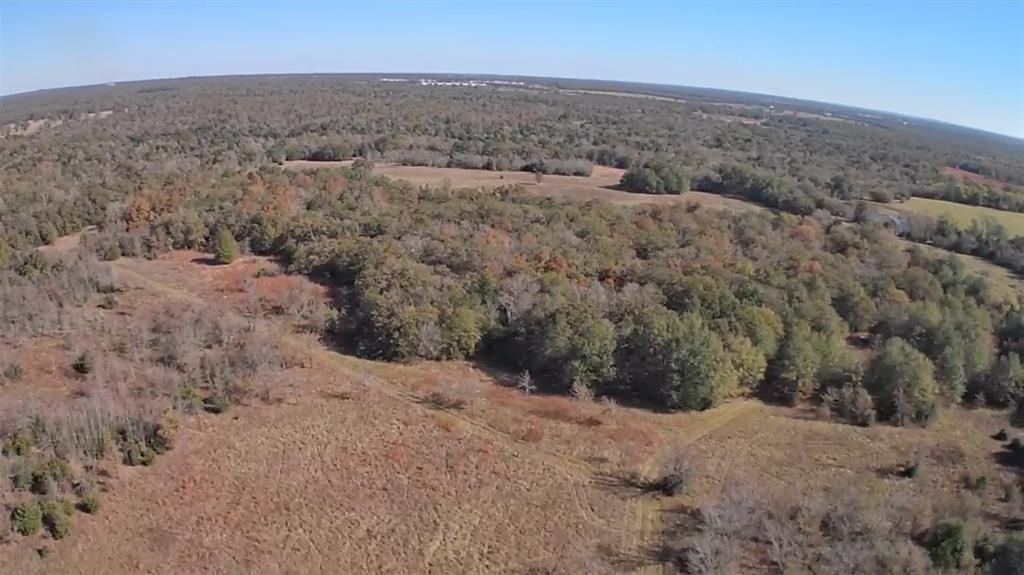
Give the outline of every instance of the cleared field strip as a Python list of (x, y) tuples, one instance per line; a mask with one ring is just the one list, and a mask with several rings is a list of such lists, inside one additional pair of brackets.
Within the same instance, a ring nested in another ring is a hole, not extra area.
[(959, 226), (970, 226), (973, 221), (988, 217), (994, 218), (1004, 226), (1010, 235), (1024, 235), (1024, 214), (1015, 212), (1003, 211), (985, 207), (968, 205), (945, 201), (926, 198), (915, 197), (901, 204), (878, 204), (883, 207), (905, 212), (916, 213), (936, 217), (948, 214)]
[[(511, 185), (520, 185), (528, 193), (540, 196), (580, 201), (601, 200), (620, 205), (673, 204), (692, 202), (707, 207), (729, 209), (737, 211), (764, 210), (760, 206), (737, 199), (703, 192), (692, 191), (677, 195), (638, 194), (615, 189), (624, 173), (621, 169), (599, 166), (594, 167), (591, 176), (571, 176), (545, 175), (540, 182), (536, 181), (534, 174), (525, 172), (474, 170), (470, 169), (414, 166), (407, 166), (384, 163), (375, 165), (374, 174), (409, 182), (415, 185), (439, 186), (448, 185), (454, 188), (492, 188)], [(294, 170), (321, 169), (351, 165), (352, 161), (328, 162), (297, 161), (284, 162), (284, 168)]]

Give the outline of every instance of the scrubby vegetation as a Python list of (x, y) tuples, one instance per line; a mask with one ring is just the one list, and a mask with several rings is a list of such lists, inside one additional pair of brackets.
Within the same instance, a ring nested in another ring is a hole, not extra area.
[[(101, 255), (109, 244), (121, 245), (127, 255), (145, 255), (187, 244), (204, 230), (226, 229), (253, 249), (278, 255), (291, 271), (307, 274), (334, 287), (342, 320), (310, 319), (322, 330), (331, 326), (339, 343), (367, 357), (392, 360), (480, 358), (530, 373), (544, 389), (563, 393), (580, 384), (595, 393), (670, 409), (705, 409), (726, 398), (758, 392), (786, 402), (847, 397), (835, 412), (862, 424), (877, 418), (903, 424), (927, 422), (942, 403), (980, 396), (996, 404), (1015, 398), (1010, 351), (1020, 337), (1013, 328), (1017, 301), (968, 271), (955, 257), (934, 257), (919, 249), (906, 255), (894, 235), (879, 224), (843, 225), (823, 214), (801, 219), (785, 215), (730, 214), (684, 207), (645, 207), (627, 211), (596, 204), (564, 204), (522, 196), (509, 187), (493, 194), (415, 188), (355, 169), (298, 173), (267, 168), (231, 180), (190, 202), (218, 206), (188, 227), (178, 226), (155, 245), (144, 228), (107, 227), (85, 240)], [(188, 221), (196, 211), (189, 203), (161, 217), (166, 221)], [(846, 340), (856, 332), (872, 352), (866, 357), (850, 350)]]
[(48, 536), (58, 540), (71, 534), (74, 512), (98, 513), (110, 465), (148, 466), (169, 449), (180, 418), (195, 412), (203, 401), (240, 402), (249, 393), (244, 383), (258, 372), (280, 366), (283, 361), (271, 336), (253, 331), (242, 321), (212, 313), (207, 309), (168, 302), (142, 318), (109, 312), (95, 314), (89, 304), (105, 297), (115, 297), (119, 290), (107, 266), (79, 249), (57, 258), (40, 258), (38, 252), (17, 253), (0, 272), (0, 306), (4, 321), (0, 345), (31, 360), (33, 338), (65, 338), (66, 370), (80, 388), (78, 398), (55, 407), (37, 402), (0, 401), (0, 503), (8, 506), (13, 530), (23, 535), (32, 535), (44, 528)]
[[(753, 396), (788, 405), (817, 404), (850, 425), (929, 425), (947, 405), (968, 401), (1024, 411), (1024, 315), (1018, 295), (968, 271), (961, 259), (906, 247), (897, 235), (1024, 269), (1023, 246), (992, 221), (961, 230), (946, 219), (881, 219), (863, 200), (890, 202), (949, 186), (940, 169), (971, 154), (1008, 182), (1024, 180), (1024, 168), (1007, 148), (981, 138), (952, 142), (936, 131), (765, 114), (752, 123), (721, 122), (708, 115), (736, 114), (734, 108), (696, 99), (688, 104), (535, 91), (432, 90), (326, 77), (168, 82), (43, 95), (30, 106), (16, 99), (0, 113), (8, 122), (46, 113), (69, 120), (33, 136), (0, 140), (0, 388), (25, 377), (20, 352), (39, 338), (53, 338), (62, 368), (84, 392), (59, 410), (28, 404), (0, 404), (0, 489), (13, 532), (61, 539), (74, 531), (74, 512), (103, 513), (104, 468), (158, 465), (184, 420), (229, 412), (252, 395), (249, 380), (285, 364), (275, 337), (256, 328), (261, 314), (363, 357), (398, 362), (469, 359), (519, 375), (511, 382), (524, 396), (543, 391), (667, 411), (708, 409), (732, 398)], [(888, 502), (852, 500), (838, 491), (832, 499), (778, 500), (743, 493), (688, 510), (696, 525), (668, 551), (676, 565), (691, 572), (725, 573), (754, 555), (783, 572), (920, 572), (1020, 565), (1020, 543), (1004, 537), (984, 545), (976, 516), (922, 518)], [(247, 253), (273, 257), (287, 273), (307, 277), (277, 302), (264, 302), (247, 286), (239, 315), (180, 301), (138, 314), (125, 309), (107, 262), (124, 257), (152, 258), (174, 249), (203, 250), (228, 265)], [(686, 205), (617, 206), (541, 199), (513, 186), (490, 191), (418, 187), (374, 175), (372, 161), (586, 176), (594, 164), (626, 169), (620, 187), (637, 193), (674, 194), (694, 189), (734, 196), (772, 208), (762, 212), (727, 212)], [(457, 378), (418, 398), (452, 422), (475, 412), (481, 389)], [(689, 461), (675, 461), (647, 486), (667, 499), (686, 494), (693, 477)], [(80, 248), (58, 258), (33, 248), (85, 227)], [(276, 165), (288, 160), (328, 161), (355, 158), (353, 166), (302, 172)], [(542, 444), (546, 430), (527, 424), (510, 432), (519, 442)], [(999, 456), (1008, 468), (1020, 467), (1024, 450), (1015, 437)], [(960, 201), (1016, 206), (1002, 192), (966, 197), (957, 187)], [(888, 482), (918, 482), (918, 462), (913, 458)], [(75, 120), (82, 109), (115, 109), (102, 123)], [(974, 470), (963, 486), (972, 497), (991, 489)]]

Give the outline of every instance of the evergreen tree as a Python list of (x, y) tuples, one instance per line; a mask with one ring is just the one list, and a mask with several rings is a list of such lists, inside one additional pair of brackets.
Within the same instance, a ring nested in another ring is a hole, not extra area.
[(225, 227), (221, 227), (218, 231), (215, 240), (215, 250), (216, 260), (222, 264), (228, 264), (233, 262), (241, 255), (239, 247), (234, 237), (229, 229)]
[(622, 378), (632, 391), (644, 398), (671, 409), (707, 409), (716, 402), (724, 360), (722, 343), (697, 314), (690, 313), (680, 316), (662, 307), (651, 307), (640, 313), (619, 349), (619, 367)]
[(816, 375), (820, 366), (820, 356), (815, 344), (815, 340), (808, 324), (799, 321), (788, 329), (772, 367), (772, 378), (776, 393), (780, 399), (793, 403), (809, 397), (814, 393), (817, 383)]
[(934, 369), (930, 360), (901, 338), (890, 338), (879, 353), (872, 359), (865, 378), (868, 389), (874, 397), (879, 414), (885, 418), (891, 419), (902, 425), (911, 422), (926, 422), (934, 414), (936, 407), (937, 386), (934, 379)]

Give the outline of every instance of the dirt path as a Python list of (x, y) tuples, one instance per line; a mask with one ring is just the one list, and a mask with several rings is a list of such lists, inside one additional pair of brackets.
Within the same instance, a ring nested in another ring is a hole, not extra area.
[[(630, 548), (634, 549), (639, 557), (647, 557), (657, 544), (662, 528), (662, 514), (676, 503), (675, 498), (645, 496), (634, 498), (630, 511), (631, 518), (630, 529), (632, 536)], [(752, 400), (741, 400), (729, 403), (717, 408), (700, 413), (697, 421), (688, 421), (685, 427), (674, 428), (668, 445), (674, 450), (683, 449), (756, 409), (759, 404)], [(642, 575), (658, 575), (666, 572), (666, 566), (659, 563), (641, 565), (635, 572)], [(643, 477), (653, 477), (657, 472), (658, 460), (650, 457), (639, 471)]]

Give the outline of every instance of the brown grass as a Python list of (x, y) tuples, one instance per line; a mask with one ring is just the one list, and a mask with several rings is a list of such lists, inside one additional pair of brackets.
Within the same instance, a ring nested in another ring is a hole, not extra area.
[[(994, 484), (1011, 478), (991, 458), (1000, 445), (987, 437), (1005, 424), (1005, 414), (982, 410), (948, 409), (931, 428), (856, 427), (819, 420), (813, 410), (769, 407), (752, 400), (736, 401), (703, 413), (661, 414), (626, 407), (540, 395), (525, 396), (468, 362), (380, 363), (339, 355), (311, 337), (282, 332), (283, 347), (305, 355), (300, 365), (263, 377), (259, 384), (272, 391), (275, 401), (255, 402), (220, 416), (198, 415), (183, 421), (172, 449), (149, 468), (117, 467), (99, 515), (76, 517), (71, 538), (47, 544), (53, 552), (44, 562), (35, 555), (36, 539), (0, 546), (0, 563), (19, 573), (307, 573), (505, 573), (564, 564), (565, 557), (606, 557), (575, 572), (597, 573), (622, 571), (607, 555), (635, 556), (656, 541), (667, 511), (681, 504), (696, 505), (741, 482), (818, 494), (840, 482), (854, 482), (866, 493), (887, 493), (906, 486), (883, 473), (884, 468), (919, 459), (925, 465), (912, 486), (921, 498), (943, 500), (957, 496), (964, 474), (987, 474)], [(143, 313), (148, 305), (176, 300), (206, 302), (224, 314), (239, 313), (233, 286), (266, 263), (252, 257), (230, 266), (205, 266), (199, 254), (179, 252), (151, 261), (123, 259), (117, 262), (118, 275), (132, 287), (123, 297), (124, 313)], [(628, 472), (650, 477), (662, 460), (682, 449), (703, 466), (692, 490), (673, 498), (636, 497), (602, 485), (597, 477)], [(439, 411), (423, 401), (430, 393), (446, 389), (450, 382), (469, 382), (483, 390), (466, 410)], [(46, 353), (38, 352), (43, 366), (30, 361), (25, 375), (45, 373)], [(998, 511), (997, 488), (983, 499), (984, 508)], [(271, 319), (261, 319), (260, 329), (278, 329)], [(0, 400), (7, 400), (9, 388), (0, 388)]]
[(947, 166), (942, 169), (942, 173), (953, 177), (962, 180), (998, 188), (1006, 188), (1021, 189), (1021, 187), (996, 180), (983, 175), (953, 167)]

